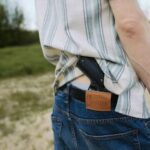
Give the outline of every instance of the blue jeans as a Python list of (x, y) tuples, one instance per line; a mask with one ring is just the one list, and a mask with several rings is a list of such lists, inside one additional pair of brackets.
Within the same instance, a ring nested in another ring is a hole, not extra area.
[(52, 127), (54, 135), (54, 144), (55, 150), (150, 150), (150, 119), (141, 119), (128, 116), (118, 113), (114, 111), (104, 112), (89, 110), (85, 108), (85, 103), (78, 100), (72, 97), (68, 94), (58, 90), (55, 95), (55, 99), (53, 107), (53, 111), (51, 115)]

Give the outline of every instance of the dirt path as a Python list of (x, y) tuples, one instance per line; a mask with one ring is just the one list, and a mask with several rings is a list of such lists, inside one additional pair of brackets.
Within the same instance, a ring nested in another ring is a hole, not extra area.
[(0, 82), (0, 139), (0, 150), (53, 150), (53, 134), (51, 126), (50, 115), (51, 111), (50, 107), (53, 102), (53, 92), (50, 86), (53, 80), (53, 75), (48, 73), (43, 75), (35, 76), (21, 77), (2, 80)]
[[(12, 133), (7, 136), (1, 137), (0, 142), (0, 150), (53, 150), (53, 134), (51, 128), (51, 123), (49, 119), (49, 113), (47, 112), (41, 112), (43, 113), (39, 113), (36, 115), (32, 116), (29, 118), (25, 118), (12, 124), (13, 123), (8, 122), (9, 124), (14, 126), (15, 129), (14, 129), (13, 133)], [(6, 119), (5, 121), (7, 122)]]

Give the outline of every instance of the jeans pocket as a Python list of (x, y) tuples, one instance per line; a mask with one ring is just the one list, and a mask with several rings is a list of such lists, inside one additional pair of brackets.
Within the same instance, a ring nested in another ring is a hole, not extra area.
[(81, 129), (79, 129), (80, 134), (84, 140), (85, 143), (88, 148), (88, 150), (100, 150), (98, 149), (107, 150), (121, 150), (119, 149), (128, 150), (140, 150), (140, 145), (138, 139), (138, 131), (136, 129), (134, 130), (129, 131), (125, 132), (118, 133), (114, 134), (100, 135), (95, 134), (97, 135), (90, 134), (85, 131), (84, 131)]
[(62, 122), (60, 118), (56, 116), (52, 115), (51, 116), (52, 128), (55, 138), (56, 136), (59, 137), (61, 136)]

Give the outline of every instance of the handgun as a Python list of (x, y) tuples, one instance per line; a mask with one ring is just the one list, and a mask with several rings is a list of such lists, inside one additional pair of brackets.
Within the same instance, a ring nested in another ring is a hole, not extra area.
[(104, 74), (102, 70), (96, 61), (95, 58), (91, 57), (88, 57), (80, 56), (78, 61), (77, 64), (76, 64), (79, 69), (90, 79), (91, 83), (91, 88), (95, 90), (105, 91), (109, 91), (104, 87)]

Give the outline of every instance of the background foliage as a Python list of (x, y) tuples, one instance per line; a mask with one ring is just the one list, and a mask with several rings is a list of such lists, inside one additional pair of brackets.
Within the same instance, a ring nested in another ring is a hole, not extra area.
[(0, 78), (5, 78), (18, 76), (31, 75), (39, 74), (48, 72), (54, 71), (54, 66), (47, 62), (43, 57), (43, 55), (39, 44), (37, 43), (38, 44), (34, 44), (26, 46), (16, 46), (12, 47), (0, 48)]
[(39, 40), (37, 31), (28, 31), (24, 29), (23, 30), (24, 17), (22, 12), (17, 6), (14, 10), (10, 12), (8, 11), (6, 6), (2, 4), (0, 4), (0, 47), (10, 46), (19, 45), (23, 45), (30, 44), (36, 42), (40, 41)]
[(44, 59), (40, 45), (37, 31), (30, 31), (25, 29), (24, 24), (24, 16), (21, 10), (17, 7), (12, 10), (8, 9), (6, 4), (2, 5), (0, 0), (0, 150), (45, 150), (52, 149), (53, 145), (53, 139), (50, 121), (49, 116), (53, 102), (53, 91), (51, 85), (54, 79), (53, 70), (54, 72), (54, 66), (49, 63)]

